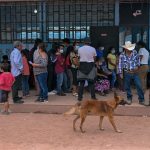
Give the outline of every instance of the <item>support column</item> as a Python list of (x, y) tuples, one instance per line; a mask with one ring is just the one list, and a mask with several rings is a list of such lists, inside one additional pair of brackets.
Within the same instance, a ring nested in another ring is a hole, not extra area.
[(119, 0), (115, 0), (115, 26), (119, 26)]

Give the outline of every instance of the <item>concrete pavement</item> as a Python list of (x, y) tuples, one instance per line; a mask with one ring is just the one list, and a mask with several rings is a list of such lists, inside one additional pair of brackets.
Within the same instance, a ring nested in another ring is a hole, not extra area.
[[(10, 108), (11, 109), (13, 113), (45, 113), (60, 114), (66, 111), (67, 110), (77, 102), (77, 97), (72, 96), (72, 94), (70, 93), (65, 96), (49, 95), (49, 101), (47, 102), (42, 103), (36, 102), (35, 101), (37, 97), (35, 95), (35, 91), (31, 91), (30, 95), (32, 96), (22, 99), (26, 102), (23, 104), (13, 104), (10, 93)], [(150, 107), (148, 107), (142, 106), (138, 104), (138, 97), (135, 90), (133, 90), (133, 102), (131, 105), (121, 106), (118, 107), (115, 112), (116, 115), (133, 116), (150, 116)], [(101, 96), (97, 94), (97, 98), (100, 100), (106, 100), (111, 98), (112, 96), (113, 98), (113, 92), (111, 92), (106, 96)], [(147, 90), (145, 94), (145, 99), (147, 104), (149, 101), (149, 91)], [(89, 93), (84, 93), (84, 98), (86, 99), (90, 99), (90, 97)], [(126, 94), (119, 91), (116, 92), (120, 95), (122, 95), (126, 100)], [(2, 109), (3, 105), (1, 103), (0, 105), (0, 109)], [(21, 96), (21, 93), (20, 94)]]

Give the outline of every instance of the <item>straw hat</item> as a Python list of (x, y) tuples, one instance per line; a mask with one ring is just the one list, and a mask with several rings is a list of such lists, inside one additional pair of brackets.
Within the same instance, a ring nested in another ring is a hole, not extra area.
[(126, 41), (124, 46), (123, 44), (122, 47), (129, 50), (130, 51), (131, 51), (135, 48), (135, 44), (133, 44), (129, 41)]

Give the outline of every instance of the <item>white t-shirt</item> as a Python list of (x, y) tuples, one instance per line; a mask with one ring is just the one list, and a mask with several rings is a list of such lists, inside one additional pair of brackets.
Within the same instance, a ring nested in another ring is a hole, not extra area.
[(94, 56), (97, 56), (96, 51), (96, 49), (90, 46), (86, 45), (83, 46), (78, 49), (78, 55), (81, 63), (82, 62), (94, 62)]
[(149, 54), (149, 52), (144, 48), (140, 48), (139, 52), (140, 53), (138, 54), (143, 56), (141, 60), (141, 64), (148, 64)]

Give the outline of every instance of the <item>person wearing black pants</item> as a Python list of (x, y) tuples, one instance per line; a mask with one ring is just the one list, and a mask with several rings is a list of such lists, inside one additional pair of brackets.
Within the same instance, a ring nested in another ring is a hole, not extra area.
[(12, 87), (12, 94), (13, 102), (16, 103), (24, 103), (24, 101), (21, 101), (22, 98), (18, 96), (18, 92), (20, 89), (21, 85), (20, 85), (22, 82), (22, 72), (23, 68), (22, 57), (21, 53), (22, 47), (22, 43), (19, 41), (15, 41), (14, 44), (14, 48), (11, 53), (10, 55), (11, 67), (11, 72), (15, 78), (15, 81)]
[(22, 82), (22, 75), (21, 74), (15, 77), (15, 81), (12, 87), (12, 92), (13, 102), (16, 103), (22, 103), (22, 101), (20, 101), (22, 98), (18, 96), (18, 92), (20, 89), (21, 85), (20, 85)]
[(95, 60), (97, 53), (96, 55), (96, 51), (95, 48), (89, 45), (90, 43), (90, 41), (87, 37), (84, 41), (84, 46), (83, 46), (78, 49), (79, 63), (80, 61), (79, 65), (80, 63), (77, 73), (77, 78), (79, 85), (78, 96), (78, 100), (81, 101), (83, 97), (83, 93), (85, 81), (87, 80), (88, 82), (88, 86), (90, 90), (91, 94), (91, 99), (92, 99), (96, 100), (95, 89), (95, 81), (96, 75)]
[[(82, 97), (85, 83), (85, 80), (83, 80), (79, 82), (78, 96), (78, 100), (81, 101), (83, 97)], [(88, 81), (88, 87), (90, 88), (91, 96), (92, 99), (96, 99), (95, 92), (95, 88), (94, 81)]]

